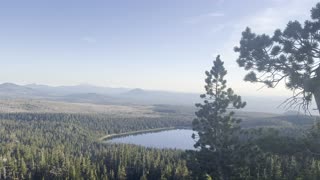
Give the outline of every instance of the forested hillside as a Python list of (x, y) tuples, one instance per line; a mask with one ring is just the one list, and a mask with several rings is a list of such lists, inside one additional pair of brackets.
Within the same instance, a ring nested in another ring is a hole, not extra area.
[(179, 117), (161, 117), (153, 118), (139, 117), (135, 118), (121, 117), (108, 117), (104, 115), (61, 114), (40, 113), (42, 114), (30, 113), (7, 113), (5, 114), (0, 114), (0, 175), (1, 179), (40, 179), (44, 178), (79, 179), (125, 179), (126, 176), (130, 179), (138, 179), (142, 177), (159, 179), (160, 177), (184, 179), (182, 178), (189, 175), (185, 160), (181, 156), (182, 152), (173, 150), (163, 150), (151, 149), (129, 145), (114, 145), (97, 141), (100, 137), (107, 134), (119, 133), (138, 130), (181, 125), (190, 126), (190, 120)]
[[(107, 134), (154, 128), (175, 126), (190, 125), (190, 119), (184, 119), (180, 116), (156, 117), (152, 118), (140, 117), (135, 118), (121, 117), (110, 117), (103, 115), (48, 113), (1, 113), (0, 118), (0, 173), (1, 179), (104, 179), (175, 179), (191, 179), (192, 168), (188, 163), (183, 151), (145, 148), (132, 145), (118, 145), (98, 142), (98, 138)], [(259, 169), (251, 173), (244, 169), (244, 177), (256, 177), (258, 172), (260, 177), (267, 179), (272, 178), (304, 177), (317, 178), (320, 173), (320, 160), (315, 156), (305, 148), (308, 142), (302, 138), (281, 136), (276, 130), (266, 130), (262, 130), (262, 135), (256, 135), (256, 142), (261, 145), (267, 154), (260, 162)]]

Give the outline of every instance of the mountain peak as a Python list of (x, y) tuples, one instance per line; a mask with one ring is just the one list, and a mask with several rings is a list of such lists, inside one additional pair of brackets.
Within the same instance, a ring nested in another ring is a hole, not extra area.
[(19, 85), (12, 83), (7, 82), (5, 83), (0, 84), (0, 86), (11, 87), (9, 86), (14, 87), (19, 87)]
[(140, 88), (137, 88), (133, 89), (129, 91), (128, 92), (128, 93), (133, 94), (141, 94), (146, 92), (146, 91)]

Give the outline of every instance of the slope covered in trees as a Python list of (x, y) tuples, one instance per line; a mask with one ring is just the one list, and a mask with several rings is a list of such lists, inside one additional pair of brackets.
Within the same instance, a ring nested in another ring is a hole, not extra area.
[(182, 119), (164, 118), (127, 118), (115, 117), (111, 118), (104, 115), (59, 114), (11, 113), (13, 114), (0, 114), (0, 179), (66, 179), (127, 179), (138, 179), (141, 177), (156, 179), (163, 177), (170, 179), (176, 178), (181, 179), (189, 174), (185, 161), (181, 156), (182, 151), (151, 149), (129, 145), (117, 145), (102, 143), (97, 141), (98, 137), (107, 134), (117, 133), (137, 130), (172, 126), (186, 124), (190, 122)]
[[(191, 125), (190, 118), (170, 112), (158, 117), (125, 117), (102, 114), (75, 114), (53, 113), (0, 113), (0, 179), (128, 179), (195, 179), (193, 164), (183, 151), (176, 150), (154, 149), (130, 145), (101, 143), (96, 140), (103, 135), (145, 129), (174, 126)], [(243, 179), (258, 177), (269, 179), (291, 179), (290, 177), (312, 178), (316, 179), (319, 175), (320, 169), (320, 159), (316, 154), (320, 146), (316, 143), (319, 136), (318, 130), (315, 126), (313, 133), (308, 134), (307, 138), (298, 135), (303, 133), (299, 130), (295, 136), (286, 136), (274, 130), (252, 130), (256, 133), (249, 133), (248, 136), (254, 136), (254, 143), (260, 147), (264, 154), (264, 159), (257, 164), (257, 171), (249, 172), (250, 167), (242, 166), (241, 171)], [(177, 113), (180, 109), (174, 109)]]

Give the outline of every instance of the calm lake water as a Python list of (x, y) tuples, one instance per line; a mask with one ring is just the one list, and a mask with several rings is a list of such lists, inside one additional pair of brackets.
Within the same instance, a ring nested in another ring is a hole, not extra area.
[(193, 144), (194, 146), (195, 142), (191, 137), (194, 131), (185, 129), (174, 129), (176, 130), (171, 130), (156, 132), (142, 134), (125, 136), (123, 137), (114, 138), (109, 140), (107, 140), (107, 142), (114, 143), (122, 143), (140, 145), (147, 147), (160, 148), (165, 148), (180, 149), (184, 150), (189, 149), (194, 149)]

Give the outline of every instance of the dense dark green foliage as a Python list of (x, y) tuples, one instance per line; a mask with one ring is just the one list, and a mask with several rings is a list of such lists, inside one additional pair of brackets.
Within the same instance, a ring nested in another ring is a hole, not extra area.
[[(187, 155), (189, 168), (193, 179), (220, 179), (224, 180), (235, 179), (318, 179), (320, 176), (320, 157), (318, 152), (320, 147), (319, 141), (320, 133), (320, 125), (316, 124), (312, 130), (307, 134), (301, 129), (286, 131), (282, 129), (249, 129), (241, 130), (240, 123), (240, 119), (233, 118), (234, 112), (228, 109), (239, 109), (245, 106), (240, 96), (235, 95), (231, 88), (227, 89), (225, 77), (226, 73), (223, 64), (218, 55), (211, 70), (206, 72), (206, 94), (200, 96), (204, 99), (204, 103), (195, 105), (200, 109), (196, 113), (197, 118), (193, 122), (193, 129), (198, 133), (192, 137), (197, 140), (195, 146), (199, 151), (188, 151)], [(311, 121), (310, 118), (302, 118), (298, 115), (294, 117), (290, 115), (288, 120), (297, 123), (297, 119)], [(281, 134), (278, 130), (282, 130)], [(295, 132), (298, 134), (291, 134)]]
[[(193, 174), (201, 179), (207, 177), (227, 180), (240, 175), (243, 171), (240, 167), (240, 165), (254, 172), (255, 168), (250, 168), (246, 162), (247, 158), (253, 151), (255, 147), (250, 145), (245, 142), (241, 142), (239, 138), (241, 132), (240, 125), (241, 119), (234, 118), (234, 111), (226, 111), (231, 108), (236, 109), (241, 109), (247, 104), (241, 101), (241, 97), (235, 94), (231, 88), (227, 88), (227, 82), (224, 78), (227, 73), (219, 56), (217, 56), (210, 71), (206, 71), (207, 78), (205, 80), (206, 84), (205, 86), (206, 94), (200, 95), (204, 100), (204, 104), (195, 104), (199, 109), (196, 113), (197, 118), (194, 119), (193, 124), (193, 129), (198, 133), (193, 135), (193, 137), (196, 141), (195, 147), (200, 149), (196, 152), (191, 152), (191, 158), (194, 164), (197, 164), (196, 169)], [(250, 159), (249, 164), (260, 157), (256, 152), (255, 157)]]
[[(13, 114), (0, 114), (0, 179), (141, 179), (192, 179), (201, 170), (197, 160), (187, 158), (186, 154), (182, 151), (153, 149), (130, 145), (117, 145), (102, 143), (96, 140), (101, 136), (110, 133), (178, 125), (189, 125), (191, 121), (177, 116), (153, 118), (144, 118), (110, 117), (103, 115), (54, 114), (11, 113)], [(319, 144), (318, 140), (319, 134), (319, 126), (314, 126), (312, 131), (305, 136), (301, 136), (302, 132), (296, 131), (298, 137), (288, 136), (268, 130), (264, 130), (260, 133), (249, 133), (248, 136), (254, 136), (254, 143), (262, 149), (265, 155), (263, 161), (257, 161), (253, 158), (247, 158), (248, 162), (237, 166), (237, 172), (232, 176), (238, 179), (275, 179), (295, 179), (291, 177), (306, 179), (318, 179), (320, 175)], [(237, 157), (244, 160), (250, 150), (243, 149)], [(214, 160), (206, 159), (208, 163)]]
[(286, 87), (294, 91), (294, 96), (285, 103), (290, 107), (298, 106), (307, 110), (314, 95), (319, 110), (320, 108), (320, 61), (319, 57), (320, 49), (319, 44), (320, 46), (320, 2), (311, 11), (311, 16), (312, 20), (305, 21), (304, 25), (297, 21), (290, 21), (287, 26), (283, 31), (277, 29), (272, 37), (265, 34), (259, 35), (252, 33), (250, 29), (248, 28), (243, 32), (239, 47), (235, 47), (235, 51), (239, 53), (237, 61), (240, 67), (250, 71), (245, 78), (245, 80), (253, 82), (261, 82), (270, 87), (275, 87), (280, 81), (285, 81)]
[(181, 156), (182, 151), (168, 150), (158, 150), (129, 145), (114, 145), (105, 143), (97, 142), (98, 137), (106, 134), (144, 129), (164, 127), (179, 125), (188, 125), (190, 121), (183, 119), (174, 120), (174, 117), (168, 118), (134, 118), (116, 117), (110, 118), (104, 115), (59, 114), (11, 113), (13, 114), (0, 114), (0, 179), (111, 179), (138, 179), (141, 177), (145, 177), (149, 179), (160, 179), (161, 177), (169, 179), (186, 179), (189, 173), (185, 161)]

